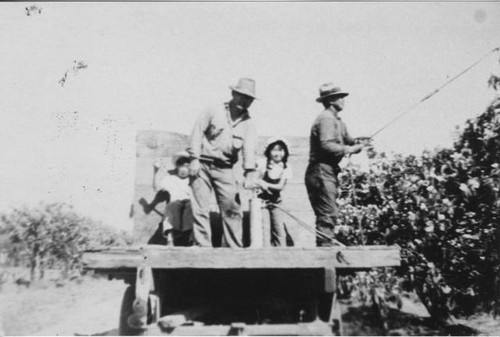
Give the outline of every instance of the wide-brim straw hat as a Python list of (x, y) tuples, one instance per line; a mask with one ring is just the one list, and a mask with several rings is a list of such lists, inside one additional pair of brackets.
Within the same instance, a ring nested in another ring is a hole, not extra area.
[(316, 100), (316, 101), (321, 103), (326, 97), (335, 96), (339, 97), (339, 98), (348, 96), (350, 94), (346, 92), (341, 90), (341, 88), (331, 83), (327, 83), (322, 85), (321, 85), (319, 89), (320, 95)]
[(181, 151), (177, 153), (172, 157), (172, 162), (174, 166), (176, 166), (178, 161), (183, 158), (190, 158), (190, 154), (186, 151)]
[(230, 86), (229, 88), (232, 90), (237, 92), (251, 97), (255, 99), (257, 99), (256, 95), (255, 94), (255, 82), (253, 79), (247, 78), (240, 78), (236, 86)]

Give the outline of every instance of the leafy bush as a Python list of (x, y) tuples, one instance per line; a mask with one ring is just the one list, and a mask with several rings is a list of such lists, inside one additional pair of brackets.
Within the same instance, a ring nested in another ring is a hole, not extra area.
[(71, 206), (61, 203), (53, 203), (49, 204), (41, 204), (36, 207), (23, 206), (0, 215), (0, 233), (9, 238), (10, 244), (8, 248), (10, 259), (15, 265), (28, 262), (31, 272), (31, 279), (42, 278), (46, 267), (57, 267), (62, 268), (68, 273), (70, 269), (78, 268), (83, 250), (105, 246), (126, 245), (131, 242), (130, 238), (123, 232), (94, 221), (75, 212)]
[[(419, 293), (430, 311), (438, 316), (445, 316), (449, 312), (457, 314), (470, 314), (479, 309), (500, 312), (500, 160), (500, 95), (490, 105), (485, 112), (476, 118), (468, 120), (463, 130), (458, 135), (453, 149), (438, 149), (432, 152), (426, 151), (420, 156), (408, 156), (396, 155), (392, 160), (372, 150), (370, 154), (372, 163), (370, 172), (362, 172), (353, 167), (343, 172), (339, 178), (341, 186), (341, 208), (340, 225), (337, 229), (338, 238), (349, 244), (399, 244), (403, 249), (403, 274), (407, 275), (409, 282)], [(353, 195), (352, 180), (355, 187), (355, 200)]]

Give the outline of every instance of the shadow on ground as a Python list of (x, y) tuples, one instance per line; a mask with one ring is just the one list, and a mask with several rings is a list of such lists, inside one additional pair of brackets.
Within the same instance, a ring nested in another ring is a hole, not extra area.
[[(370, 306), (354, 306), (350, 305), (344, 307), (342, 318), (343, 322), (343, 335), (352, 336), (383, 336), (383, 335), (396, 336), (475, 336), (480, 334), (480, 332), (470, 327), (460, 324), (444, 326), (439, 326), (429, 317), (420, 317), (416, 315), (403, 312), (392, 308), (388, 310), (386, 319), (383, 321), (374, 309)], [(382, 324), (385, 320), (386, 325)]]

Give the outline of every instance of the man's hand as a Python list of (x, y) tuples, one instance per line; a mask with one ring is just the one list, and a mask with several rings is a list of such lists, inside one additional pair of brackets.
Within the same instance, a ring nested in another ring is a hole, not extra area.
[(272, 193), (271, 192), (269, 189), (269, 184), (266, 182), (262, 180), (261, 180), (257, 182), (257, 186), (259, 187), (264, 191), (268, 193)]
[(190, 163), (189, 166), (189, 176), (193, 177), (197, 177), (200, 169), (200, 164), (199, 159), (193, 158)]
[(243, 187), (246, 189), (253, 189), (258, 187), (257, 183), (256, 182), (256, 171), (254, 170), (250, 170), (245, 172), (245, 178), (243, 183)]
[(372, 145), (371, 143), (372, 139), (373, 138), (367, 137), (359, 137), (355, 138), (355, 143), (361, 145), (365, 146), (363, 147), (368, 147)]
[(153, 165), (153, 168), (155, 173), (158, 172), (162, 165), (161, 159), (156, 159)]
[(346, 154), (356, 154), (360, 152), (364, 147), (364, 145), (360, 144), (355, 144), (357, 145), (348, 146), (346, 150)]

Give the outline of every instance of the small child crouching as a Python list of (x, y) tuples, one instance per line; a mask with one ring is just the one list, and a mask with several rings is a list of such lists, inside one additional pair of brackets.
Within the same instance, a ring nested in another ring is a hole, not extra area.
[(154, 208), (159, 195), (163, 195), (167, 194), (166, 203), (162, 221), (163, 225), (163, 233), (167, 241), (167, 245), (182, 246), (192, 246), (193, 242), (193, 218), (191, 204), (191, 188), (189, 185), (189, 167), (190, 157), (187, 152), (183, 151), (173, 156), (173, 161), (175, 168), (172, 173), (161, 178), (157, 177), (161, 165), (155, 162), (153, 177), (153, 188), (157, 193), (155, 199), (148, 207)]

